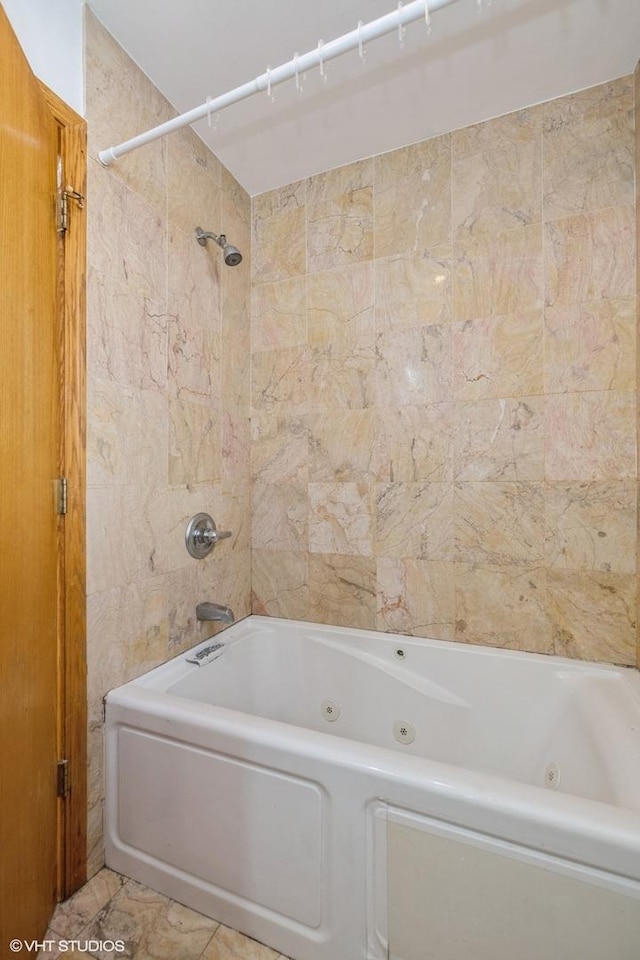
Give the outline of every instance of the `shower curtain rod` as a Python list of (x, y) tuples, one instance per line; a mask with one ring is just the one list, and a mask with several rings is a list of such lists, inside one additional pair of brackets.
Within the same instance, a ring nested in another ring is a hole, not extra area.
[(397, 30), (401, 31), (408, 24), (424, 17), (428, 22), (430, 14), (453, 3), (458, 0), (414, 0), (406, 5), (399, 3), (396, 10), (366, 24), (361, 24), (354, 30), (326, 43), (320, 42), (317, 48), (304, 54), (298, 55), (288, 62), (268, 70), (256, 78), (185, 113), (180, 115), (122, 143), (98, 152), (98, 158), (105, 167), (133, 150), (204, 118), (230, 105), (272, 88), (313, 68), (355, 49), (362, 49), (363, 44)]

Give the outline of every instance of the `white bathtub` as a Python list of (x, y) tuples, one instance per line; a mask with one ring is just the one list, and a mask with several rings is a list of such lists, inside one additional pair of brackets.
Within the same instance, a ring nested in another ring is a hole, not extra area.
[(640, 676), (636, 671), (534, 655), (251, 616), (222, 633), (223, 653), (206, 666), (193, 665), (181, 656), (108, 694), (106, 712), (106, 864), (299, 960), (476, 960), (639, 960), (640, 929)]

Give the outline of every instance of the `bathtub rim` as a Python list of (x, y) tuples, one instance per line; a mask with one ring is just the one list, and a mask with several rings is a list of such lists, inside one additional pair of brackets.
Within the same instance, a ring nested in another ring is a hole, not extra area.
[[(368, 779), (382, 777), (387, 783), (409, 794), (408, 809), (420, 809), (419, 794), (428, 794), (435, 806), (429, 815), (441, 821), (472, 829), (491, 837), (543, 851), (551, 855), (635, 883), (640, 883), (640, 814), (632, 810), (547, 789), (495, 775), (409, 755), (330, 734), (154, 691), (130, 682), (110, 692), (106, 699), (107, 739), (107, 806), (105, 828), (113, 843), (117, 832), (117, 759), (117, 737), (119, 728), (142, 730), (163, 739), (243, 759), (288, 772), (291, 756), (302, 762), (320, 762)], [(255, 747), (264, 751), (263, 761), (256, 758)]]
[[(492, 658), (520, 663), (532, 662), (560, 671), (564, 669), (573, 674), (591, 674), (618, 675), (628, 683), (630, 692), (636, 700), (640, 712), (640, 668), (630, 664), (614, 664), (606, 661), (584, 660), (551, 654), (517, 650), (503, 647), (452, 641), (314, 622), (249, 614), (218, 633), (189, 647), (114, 689), (131, 684), (136, 686), (167, 691), (168, 686), (181, 680), (190, 673), (207, 668), (210, 664), (199, 665), (187, 662), (186, 657), (190, 656), (214, 642), (230, 646), (248, 637), (244, 632), (254, 622), (258, 628), (271, 627), (274, 631), (278, 626), (289, 630), (294, 625), (302, 629), (327, 631), (333, 635), (355, 634), (362, 639), (373, 637), (392, 644), (414, 645), (418, 648), (429, 649), (481, 659)], [(357, 650), (352, 654), (357, 657)]]

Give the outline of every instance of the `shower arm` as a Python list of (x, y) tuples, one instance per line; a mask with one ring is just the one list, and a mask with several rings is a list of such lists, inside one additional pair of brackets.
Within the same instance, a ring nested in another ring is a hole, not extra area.
[(196, 240), (200, 245), (205, 246), (208, 240), (212, 240), (219, 246), (224, 249), (227, 244), (227, 239), (225, 234), (218, 235), (213, 232), (203, 230), (199, 227), (197, 227), (195, 232)]
[(270, 92), (271, 88), (355, 49), (362, 49), (362, 45), (397, 30), (401, 30), (408, 24), (423, 18), (428, 21), (430, 14), (459, 0), (414, 0), (404, 5), (400, 2), (396, 10), (366, 24), (359, 24), (358, 28), (331, 41), (319, 43), (317, 48), (304, 54), (295, 55), (293, 59), (260, 75), (256, 78), (191, 110), (115, 146), (99, 151), (98, 157), (103, 166), (108, 166), (114, 161), (138, 148), (206, 117), (232, 104), (239, 102), (265, 90)]

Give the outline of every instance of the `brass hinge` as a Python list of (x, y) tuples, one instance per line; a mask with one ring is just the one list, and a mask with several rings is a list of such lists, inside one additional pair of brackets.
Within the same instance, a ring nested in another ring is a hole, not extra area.
[(63, 516), (67, 514), (68, 510), (68, 482), (66, 476), (58, 479), (58, 506), (57, 511), (59, 515)]
[(67, 798), (69, 793), (69, 766), (67, 758), (57, 762), (57, 797), (62, 798)]
[(69, 201), (74, 199), (81, 210), (84, 206), (85, 197), (68, 185), (67, 188), (60, 191), (59, 195), (58, 214), (58, 233), (64, 233), (67, 231), (69, 222)]

